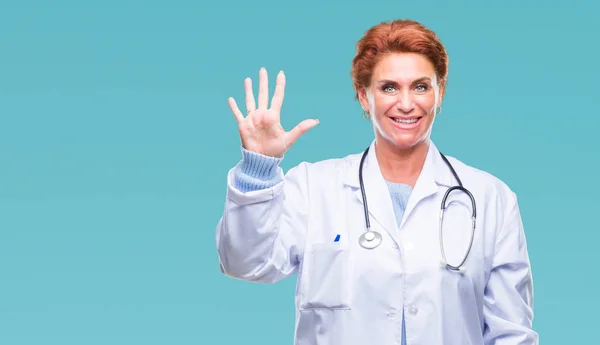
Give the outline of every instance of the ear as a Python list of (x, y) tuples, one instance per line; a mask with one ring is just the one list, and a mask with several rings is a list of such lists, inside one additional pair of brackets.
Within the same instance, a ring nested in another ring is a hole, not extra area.
[(441, 106), (442, 104), (445, 92), (445, 90), (444, 86), (440, 86), (439, 89), (437, 102), (438, 106)]
[(369, 105), (366, 93), (366, 89), (362, 88), (359, 88), (357, 91), (358, 98), (360, 103), (363, 110), (368, 111), (369, 111)]

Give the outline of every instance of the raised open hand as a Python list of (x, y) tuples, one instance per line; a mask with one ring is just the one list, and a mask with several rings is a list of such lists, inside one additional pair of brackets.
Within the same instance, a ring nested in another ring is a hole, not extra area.
[(282, 70), (277, 74), (276, 85), (270, 108), (268, 106), (268, 76), (265, 68), (261, 68), (259, 74), (259, 84), (258, 107), (256, 105), (252, 89), (252, 82), (250, 78), (246, 78), (244, 82), (246, 99), (247, 116), (245, 117), (238, 107), (235, 100), (231, 96), (228, 100), (231, 109), (238, 123), (239, 131), (243, 147), (247, 150), (273, 157), (282, 157), (298, 138), (310, 129), (318, 124), (319, 120), (309, 119), (303, 121), (287, 133), (280, 124), (280, 112), (284, 98), (285, 80), (285, 75)]

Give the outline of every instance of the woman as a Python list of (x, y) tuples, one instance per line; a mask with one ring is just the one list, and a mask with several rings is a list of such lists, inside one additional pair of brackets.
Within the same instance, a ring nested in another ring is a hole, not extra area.
[[(461, 344), (538, 344), (538, 334), (532, 330), (533, 307), (532, 278), (523, 227), (515, 194), (503, 182), (491, 175), (440, 153), (429, 138), (434, 120), (441, 109), (448, 70), (448, 58), (444, 47), (435, 34), (419, 23), (408, 20), (397, 20), (372, 27), (359, 42), (352, 67), (352, 75), (357, 98), (374, 128), (374, 139), (366, 152), (320, 162), (299, 164), (284, 175), (279, 165), (287, 149), (305, 132), (318, 124), (318, 120), (305, 120), (287, 133), (280, 124), (279, 115), (284, 96), (285, 74), (279, 72), (270, 108), (268, 104), (267, 71), (260, 69), (258, 103), (256, 107), (249, 78), (245, 82), (247, 117), (243, 115), (231, 97), (229, 103), (238, 123), (242, 146), (242, 160), (229, 173), (225, 209), (217, 228), (217, 245), (222, 271), (229, 276), (253, 282), (274, 283), (297, 272), (295, 344), (378, 344)], [(451, 187), (462, 184), (467, 190), (456, 189), (444, 196)], [(447, 205), (443, 217), (439, 217), (442, 205)]]

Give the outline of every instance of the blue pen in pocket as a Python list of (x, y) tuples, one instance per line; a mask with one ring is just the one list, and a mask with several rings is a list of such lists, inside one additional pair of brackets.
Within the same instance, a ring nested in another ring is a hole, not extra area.
[(334, 242), (339, 242), (340, 238), (340, 234), (337, 234), (337, 235), (334, 240)]

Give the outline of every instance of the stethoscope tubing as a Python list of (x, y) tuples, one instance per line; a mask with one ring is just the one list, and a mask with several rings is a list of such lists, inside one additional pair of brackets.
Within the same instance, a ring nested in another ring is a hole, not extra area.
[[(455, 271), (461, 271), (463, 266), (467, 259), (472, 247), (474, 239), (476, 224), (476, 204), (475, 199), (471, 192), (463, 186), (462, 182), (455, 170), (443, 153), (439, 152), (442, 158), (451, 171), (458, 184), (459, 185), (450, 187), (445, 193), (442, 200), (440, 213), (439, 226), (439, 235), (440, 249), (443, 260), (443, 264), (449, 269)], [(446, 204), (449, 194), (453, 191), (461, 191), (468, 195), (471, 201), (472, 209), (471, 235), (468, 250), (460, 263), (456, 266), (449, 264), (447, 261), (443, 244), (444, 243), (442, 233), (444, 213), (446, 209)], [(367, 232), (360, 237), (359, 241), (362, 246), (367, 249), (372, 249), (378, 246), (380, 243), (370, 244), (365, 244), (372, 240), (368, 239), (365, 243), (366, 234), (375, 233), (375, 236), (368, 236), (381, 242), (381, 236), (376, 232), (371, 230), (368, 206), (363, 177), (363, 167), (365, 159), (369, 151), (369, 146), (362, 155), (359, 167), (359, 181), (363, 202), (363, 207)]]

